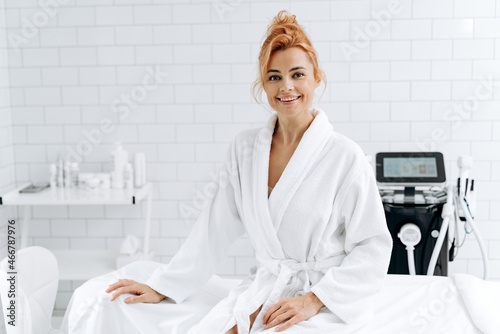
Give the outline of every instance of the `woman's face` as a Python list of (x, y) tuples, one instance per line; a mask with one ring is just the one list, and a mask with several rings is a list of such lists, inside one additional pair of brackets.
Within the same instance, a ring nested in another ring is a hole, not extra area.
[(269, 62), (267, 74), (264, 83), (264, 87), (270, 106), (280, 114), (288, 117), (296, 115), (303, 112), (309, 112), (313, 99), (314, 91), (319, 85), (322, 80), (315, 80), (313, 66), (306, 52), (301, 47), (292, 47), (284, 50), (276, 51), (271, 57)]

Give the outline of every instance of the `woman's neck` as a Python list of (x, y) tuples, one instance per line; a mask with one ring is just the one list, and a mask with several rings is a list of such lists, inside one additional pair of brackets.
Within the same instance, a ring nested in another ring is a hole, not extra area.
[(287, 145), (295, 145), (299, 143), (303, 135), (307, 129), (314, 119), (314, 115), (310, 112), (304, 112), (299, 114), (292, 117), (283, 117), (278, 114), (278, 118), (276, 122), (274, 137), (282, 144)]

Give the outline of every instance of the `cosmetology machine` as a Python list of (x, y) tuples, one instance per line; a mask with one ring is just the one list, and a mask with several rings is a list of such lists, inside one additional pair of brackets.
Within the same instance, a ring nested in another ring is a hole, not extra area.
[(390, 152), (376, 154), (376, 178), (384, 208), (388, 227), (393, 239), (393, 248), (388, 273), (393, 274), (428, 275), (448, 276), (448, 261), (453, 261), (468, 234), (474, 233), (482, 253), (484, 265), (484, 280), (488, 275), (487, 255), (483, 241), (474, 221), (475, 195), (474, 181), (468, 177), (473, 158), (465, 156), (458, 159), (459, 177), (456, 184), (446, 183), (445, 169), (443, 155), (438, 152)]

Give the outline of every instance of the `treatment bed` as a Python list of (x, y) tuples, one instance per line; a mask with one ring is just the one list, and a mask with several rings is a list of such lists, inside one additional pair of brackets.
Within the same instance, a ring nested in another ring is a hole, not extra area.
[[(500, 333), (500, 283), (483, 280), (470, 275), (456, 274), (451, 277), (410, 276), (402, 275), (388, 275), (382, 289), (378, 294), (374, 317), (368, 325), (356, 329), (340, 323), (336, 333), (363, 333), (379, 334), (431, 333), (491, 334)], [(141, 261), (133, 263), (111, 273), (91, 279), (76, 290), (71, 299), (61, 327), (61, 333), (74, 334), (92, 333), (94, 334), (107, 333), (133, 334), (140, 333), (154, 334), (158, 333), (185, 334), (219, 301), (227, 295), (230, 289), (235, 288), (242, 281), (235, 279), (225, 279), (215, 275), (197, 294), (180, 304), (176, 304), (168, 298), (157, 304), (126, 304), (122, 301), (130, 295), (126, 294), (122, 295), (114, 302), (109, 301), (112, 295), (103, 291), (111, 284), (122, 278), (132, 279), (143, 283), (160, 263), (148, 261)], [(263, 332), (274, 333), (274, 327)]]

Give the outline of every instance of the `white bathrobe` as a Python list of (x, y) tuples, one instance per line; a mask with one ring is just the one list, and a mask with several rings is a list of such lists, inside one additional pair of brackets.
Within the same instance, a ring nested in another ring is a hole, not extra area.
[(262, 318), (268, 308), (282, 298), (303, 295), (311, 291), (326, 305), (317, 316), (291, 327), (286, 333), (351, 332), (371, 319), (374, 294), (380, 289), (386, 274), (391, 254), (392, 240), (387, 228), (383, 209), (372, 170), (359, 146), (351, 140), (334, 131), (324, 111), (312, 108), (314, 119), (305, 133), (279, 180), (268, 198), (268, 175), (270, 150), (277, 114), (273, 112), (265, 127), (241, 131), (231, 144), (222, 168), (219, 173), (213, 196), (208, 200), (187, 240), (169, 264), (156, 269), (146, 284), (178, 303), (193, 295), (212, 275), (217, 264), (225, 255), (229, 245), (246, 231), (254, 246), (259, 265), (249, 277), (211, 310), (190, 333), (224, 333), (237, 323), (239, 333), (249, 333), (249, 317), (259, 306), (264, 305), (252, 328), (252, 333), (263, 332)]

